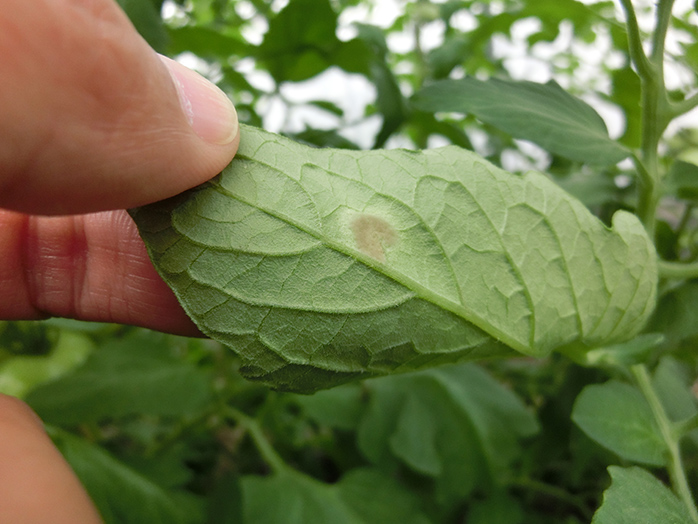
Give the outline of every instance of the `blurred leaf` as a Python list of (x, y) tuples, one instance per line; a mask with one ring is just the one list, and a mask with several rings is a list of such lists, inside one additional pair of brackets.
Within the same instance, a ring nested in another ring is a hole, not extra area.
[(640, 147), (641, 143), (641, 133), (642, 129), (641, 122), (641, 89), (640, 80), (637, 74), (630, 66), (624, 68), (611, 71), (611, 81), (612, 85), (609, 100), (622, 108), (625, 118), (625, 128), (623, 136), (619, 139), (621, 143), (629, 147), (634, 148)]
[(396, 458), (423, 474), (436, 477), (437, 489), (443, 497), (468, 495), (477, 485), (485, 485), (502, 473), (520, 452), (519, 439), (530, 436), (538, 430), (536, 420), (517, 397), (494, 380), (478, 366), (465, 364), (445, 367), (407, 375), (398, 375), (369, 381), (370, 402), (359, 429), (358, 443), (363, 453), (374, 463), (383, 464)]
[(629, 369), (630, 366), (646, 361), (651, 351), (655, 349), (664, 342), (665, 338), (661, 333), (644, 333), (628, 341), (618, 344), (607, 346), (603, 346), (589, 350), (583, 350), (578, 354), (567, 354), (583, 365), (608, 367), (616, 370)]
[(269, 72), (277, 82), (306, 80), (322, 72), (332, 64), (334, 56), (343, 45), (336, 36), (337, 15), (328, 0), (290, 0), (288, 4), (275, 16), (269, 22), (269, 28), (256, 52), (257, 58), (265, 64)]
[(623, 468), (612, 466), (608, 470), (612, 478), (612, 484), (604, 493), (603, 504), (594, 516), (592, 524), (690, 524), (694, 522), (682, 502), (676, 497), (674, 493), (647, 471), (639, 467)]
[(131, 414), (142, 414), (170, 416), (194, 413), (202, 409), (210, 399), (211, 385), (207, 374), (193, 365), (175, 358), (171, 355), (167, 338), (147, 336), (145, 332), (139, 331), (135, 335), (122, 339), (113, 340), (92, 353), (84, 365), (72, 373), (32, 391), (26, 400), (46, 422), (68, 425), (120, 417)]
[(116, 0), (126, 13), (135, 27), (141, 35), (148, 43), (152, 47), (159, 52), (165, 52), (168, 42), (168, 36), (163, 24), (160, 14), (160, 5), (162, 2), (155, 0)]
[(303, 474), (290, 470), (266, 477), (246, 477), (242, 479), (245, 523), (253, 524), (429, 524), (428, 520), (420, 511), (414, 495), (390, 478), (370, 469), (351, 470), (335, 485), (324, 484)]
[(661, 297), (655, 313), (648, 326), (649, 330), (663, 333), (670, 344), (674, 345), (682, 341), (698, 335), (698, 282), (692, 281), (684, 284)]
[(556, 183), (566, 191), (578, 199), (588, 207), (593, 208), (615, 200), (618, 193), (618, 189), (611, 178), (598, 173), (591, 174), (583, 173), (578, 171), (568, 176), (556, 178)]
[(505, 492), (501, 491), (495, 491), (494, 493), (483, 500), (478, 500), (472, 503), (469, 507), (467, 520), (467, 524), (522, 524), (524, 521), (524, 515), (521, 507), (519, 503)]
[(201, 522), (201, 507), (191, 495), (169, 492), (132, 470), (100, 448), (66, 432), (55, 429), (49, 429), (52, 439), (89, 493), (106, 524), (193, 524)]
[(601, 385), (586, 386), (575, 402), (571, 419), (591, 438), (625, 459), (654, 466), (665, 466), (666, 445), (656, 424), (651, 409), (640, 391), (630, 385), (613, 380)]
[(383, 124), (374, 142), (373, 149), (383, 147), (388, 138), (403, 124), (408, 115), (407, 103), (401, 91), (396, 78), (387, 62), (388, 56), (388, 48), (384, 33), (381, 29), (371, 25), (363, 24), (358, 24), (358, 37), (372, 52), (368, 65), (369, 77), (374, 84), (377, 92), (376, 105), (378, 112), (383, 116)]
[(417, 108), (427, 111), (442, 112), (446, 111), (471, 113), (481, 120), (509, 133), (515, 138), (530, 140), (551, 152), (581, 162), (602, 165), (617, 163), (628, 156), (630, 152), (609, 137), (605, 124), (595, 110), (581, 100), (570, 95), (553, 81), (543, 84), (494, 79), (482, 81), (469, 77), (458, 80), (445, 80), (426, 87), (415, 95), (413, 102)]
[(675, 160), (667, 176), (666, 185), (666, 190), (674, 193), (680, 198), (693, 201), (698, 203), (698, 165), (680, 160)]
[(326, 130), (307, 128), (304, 131), (290, 135), (291, 138), (304, 143), (318, 147), (330, 147), (342, 149), (356, 150), (360, 149), (356, 144), (345, 138), (333, 130)]
[[(23, 397), (35, 388), (51, 380), (58, 378), (83, 363), (93, 349), (93, 345), (89, 338), (84, 334), (67, 330), (60, 330), (55, 344), (49, 353), (45, 355), (25, 355), (13, 357), (0, 364), (0, 393), (19, 397)], [(47, 333), (38, 326), (25, 325), (26, 329), (36, 329), (41, 336)], [(39, 340), (30, 335), (29, 340)], [(12, 331), (17, 335), (17, 331)]]
[(467, 49), (467, 42), (461, 35), (456, 37), (446, 38), (440, 46), (429, 51), (426, 58), (434, 79), (439, 79), (446, 78), (455, 67), (463, 62)]
[(191, 52), (202, 58), (216, 58), (225, 63), (232, 57), (243, 58), (251, 53), (252, 45), (239, 38), (224, 34), (221, 31), (199, 26), (185, 26), (169, 29), (170, 44), (167, 49), (170, 55), (175, 55), (186, 52)]
[[(673, 422), (680, 422), (694, 416), (698, 413), (697, 399), (692, 391), (693, 379), (687, 366), (670, 356), (664, 356), (654, 372), (652, 378), (652, 384), (655, 391), (661, 400), (666, 413)], [(698, 430), (694, 430), (690, 433), (694, 441), (698, 444)]]
[(364, 408), (363, 394), (362, 387), (356, 384), (348, 384), (331, 389), (318, 392), (312, 395), (294, 395), (294, 401), (302, 407), (310, 418), (320, 424), (335, 428), (350, 430), (357, 427)]
[(208, 518), (206, 522), (209, 524), (239, 524), (243, 523), (243, 502), (240, 482), (241, 480), (239, 476), (234, 474), (227, 474), (217, 483), (210, 494), (208, 512)]

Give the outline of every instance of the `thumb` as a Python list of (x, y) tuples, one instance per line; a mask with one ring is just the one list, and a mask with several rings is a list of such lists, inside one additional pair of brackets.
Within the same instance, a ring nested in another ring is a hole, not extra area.
[(224, 93), (202, 77), (175, 62), (157, 55), (143, 40), (113, 0), (4, 0), (3, 15), (0, 19), (0, 54), (3, 58), (3, 80), (0, 84), (0, 207), (38, 214), (80, 213), (137, 206), (177, 194), (214, 176), (232, 159), (238, 144), (238, 122), (234, 107)]

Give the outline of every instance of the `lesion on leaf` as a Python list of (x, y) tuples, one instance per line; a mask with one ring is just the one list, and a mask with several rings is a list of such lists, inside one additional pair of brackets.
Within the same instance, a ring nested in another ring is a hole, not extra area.
[(351, 227), (357, 247), (360, 251), (381, 262), (385, 262), (386, 248), (393, 246), (398, 241), (398, 236), (397, 232), (387, 221), (380, 217), (368, 214), (359, 214), (352, 219), (351, 223)]

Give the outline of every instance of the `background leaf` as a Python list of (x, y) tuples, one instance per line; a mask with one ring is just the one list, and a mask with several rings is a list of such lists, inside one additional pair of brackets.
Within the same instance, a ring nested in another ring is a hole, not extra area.
[(639, 390), (630, 385), (615, 381), (610, 381), (604, 384), (587, 386), (578, 397), (572, 412), (572, 420), (589, 436), (621, 457), (633, 461), (655, 466), (663, 466), (665, 462), (666, 445), (657, 426), (649, 406)]
[(429, 524), (428, 520), (421, 512), (414, 498), (392, 479), (370, 469), (359, 469), (351, 472), (334, 485), (327, 485), (295, 472), (287, 471), (268, 477), (247, 477), (242, 480), (245, 522), (260, 524), (325, 524), (329, 522), (341, 524)]
[(360, 152), (309, 148), (258, 129), (243, 127), (240, 149), (230, 166), (211, 182), (174, 199), (135, 210), (133, 214), (156, 267), (203, 332), (232, 347), (244, 360), (244, 374), (288, 390), (311, 391), (361, 376), (506, 353), (499, 340), (524, 353), (539, 356), (566, 345), (596, 345), (625, 339), (639, 331), (654, 305), (657, 274), (654, 250), (637, 218), (625, 213), (615, 214), (613, 230), (608, 230), (579, 203), (541, 175), (533, 172), (523, 178), (502, 171), (472, 153), (453, 147), (422, 152), (394, 151)]
[(201, 508), (193, 497), (184, 493), (175, 494), (167, 491), (115, 459), (102, 449), (63, 431), (51, 430), (54, 442), (71, 466), (95, 503), (106, 524), (121, 524), (127, 522), (131, 524), (193, 524), (201, 521)]
[(27, 396), (26, 401), (46, 422), (70, 425), (82, 422), (94, 422), (136, 413), (169, 416), (195, 413), (208, 403), (212, 392), (209, 377), (195, 366), (174, 359), (166, 337), (141, 334), (111, 341), (92, 353), (83, 366), (55, 381), (47, 383), (36, 389)]
[(424, 371), (408, 375), (387, 377), (368, 382), (371, 393), (369, 405), (359, 428), (358, 442), (361, 450), (374, 463), (386, 465), (396, 458), (416, 471), (435, 478), (437, 492), (442, 500), (466, 495), (479, 486), (487, 485), (503, 472), (520, 451), (518, 440), (534, 434), (538, 430), (536, 421), (519, 400), (478, 367), (466, 364)]
[(481, 120), (510, 134), (515, 138), (530, 140), (552, 153), (580, 162), (603, 165), (616, 163), (628, 156), (630, 152), (608, 136), (606, 126), (596, 111), (581, 100), (570, 95), (553, 81), (543, 84), (524, 81), (519, 82), (494, 78), (484, 81), (467, 77), (459, 80), (445, 80), (423, 88), (413, 99), (415, 106), (424, 111), (449, 111), (471, 113)]

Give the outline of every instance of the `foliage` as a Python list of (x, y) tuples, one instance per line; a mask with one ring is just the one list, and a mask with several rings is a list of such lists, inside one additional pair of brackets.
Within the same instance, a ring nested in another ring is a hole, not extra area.
[[(231, 345), (240, 355), (211, 340), (180, 338), (122, 326), (82, 324), (64, 320), (0, 324), (0, 390), (23, 397), (47, 422), (50, 433), (87, 488), (107, 522), (258, 523), (324, 522), (507, 523), (698, 522), (691, 486), (696, 484), (698, 409), (693, 388), (698, 372), (698, 221), (695, 215), (698, 173), (696, 130), (682, 118), (697, 106), (698, 33), (695, 10), (683, 12), (669, 0), (651, 6), (626, 0), (584, 3), (573, 0), (404, 2), (394, 19), (347, 24), (355, 15), (379, 8), (367, 0), (290, 0), (286, 2), (215, 0), (121, 1), (142, 35), (158, 50), (192, 60), (234, 98), (243, 122), (281, 132), (293, 140), (245, 127), (239, 160), (210, 184), (137, 218), (159, 268), (204, 330)], [(281, 392), (242, 378), (241, 372), (284, 386), (308, 391), (365, 373), (380, 375), (405, 365), (464, 358), (463, 340), (508, 357), (476, 363), (463, 362), (349, 383), (310, 395)], [(395, 217), (396, 231), (410, 231), (411, 244), (393, 248), (385, 237), (362, 251), (332, 210)], [(319, 78), (335, 86), (364, 85), (375, 97), (359, 107), (330, 96), (299, 98)], [(350, 151), (396, 145), (418, 148), (448, 144), (459, 145), (426, 153)], [(610, 134), (597, 111), (610, 106), (626, 125)], [(234, 292), (244, 301), (217, 317), (212, 308)], [(324, 224), (305, 217), (304, 195), (311, 194)], [(485, 223), (477, 209), (501, 215), (505, 228)], [(528, 76), (520, 61), (539, 69), (544, 55), (543, 78)], [(330, 170), (330, 157), (363, 166)], [(320, 280), (331, 283), (332, 293), (317, 295), (312, 286)], [(224, 225), (226, 235), (201, 225), (206, 217)], [(333, 339), (351, 350), (343, 353), (325, 348)], [(326, 315), (345, 307), (340, 327)], [(306, 315), (282, 316), (302, 302)], [(528, 306), (514, 304), (518, 292), (529, 298)], [(597, 63), (588, 63), (597, 48), (605, 50)], [(671, 69), (680, 71), (680, 82), (668, 82)], [(314, 360), (307, 355), (313, 347), (326, 349)], [(441, 306), (466, 303), (465, 313)], [(344, 149), (310, 149), (294, 142)], [(263, 306), (267, 325), (254, 321)], [(485, 258), (467, 267), (472, 252)], [(613, 314), (618, 323), (592, 321)], [(532, 166), (545, 174), (521, 174)]]

